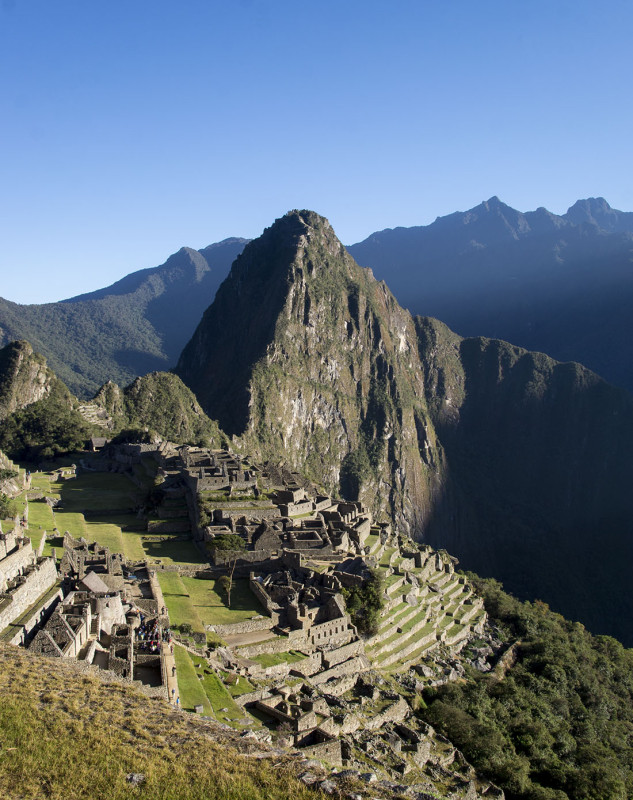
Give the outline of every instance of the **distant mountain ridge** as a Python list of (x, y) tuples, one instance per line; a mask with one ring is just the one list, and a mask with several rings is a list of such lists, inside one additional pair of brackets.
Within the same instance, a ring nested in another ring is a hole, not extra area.
[(33, 305), (20, 305), (0, 298), (0, 347), (13, 340), (24, 339), (47, 358), (50, 365), (74, 393), (84, 398), (92, 396), (107, 379), (125, 385), (138, 376), (152, 371), (168, 369), (175, 364), (179, 354), (228, 271), (232, 262), (245, 245), (246, 239), (229, 238), (199, 251), (183, 247), (161, 266), (132, 273), (108, 287), (56, 303)]
[[(493, 197), (472, 209), (438, 218), (432, 225), (382, 230), (347, 249), (360, 264), (371, 267), (378, 279), (384, 279), (400, 302), (414, 313), (441, 319), (461, 335), (499, 338), (562, 360), (578, 360), (610, 381), (633, 391), (633, 324), (629, 310), (633, 301), (633, 213), (613, 210), (603, 198), (580, 199), (562, 216), (542, 208), (522, 214)], [(19, 338), (29, 340), (75, 393), (86, 399), (110, 378), (123, 385), (148, 372), (171, 368), (236, 257), (248, 240), (232, 237), (200, 250), (183, 247), (161, 266), (134, 272), (108, 287), (51, 304), (22, 305), (0, 298), (0, 346)]]
[(494, 197), (472, 209), (441, 217), (428, 226), (382, 230), (347, 249), (360, 264), (371, 268), (378, 279), (384, 279), (401, 303), (414, 314), (439, 318), (461, 335), (499, 338), (531, 350), (541, 351), (561, 361), (579, 361), (611, 382), (633, 391), (633, 316), (629, 313), (633, 303), (633, 213), (613, 210), (603, 198), (580, 199), (563, 215), (555, 215), (543, 208), (527, 213), (518, 212)]

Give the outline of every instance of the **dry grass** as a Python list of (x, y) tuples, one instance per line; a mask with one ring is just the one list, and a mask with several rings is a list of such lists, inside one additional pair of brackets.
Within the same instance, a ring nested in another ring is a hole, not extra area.
[[(33, 800), (43, 798), (54, 800), (204, 800), (307, 800), (316, 796), (296, 780), (292, 759), (270, 752), (263, 758), (247, 758), (247, 748), (263, 749), (213, 724), (200, 721), (160, 701), (148, 699), (132, 688), (117, 683), (105, 684), (96, 677), (79, 674), (71, 663), (50, 659), (38, 659), (17, 648), (0, 646), (0, 797), (10, 800)], [(140, 786), (132, 787), (125, 778), (129, 773), (142, 773), (146, 778)]]

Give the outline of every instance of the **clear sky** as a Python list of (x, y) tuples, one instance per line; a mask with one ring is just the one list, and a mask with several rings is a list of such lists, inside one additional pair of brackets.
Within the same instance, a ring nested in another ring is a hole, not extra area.
[(541, 206), (562, 214), (578, 197), (603, 196), (616, 208), (633, 211), (632, 148), (633, 3), (628, 0), (393, 0), (386, 2), (347, 0), (180, 0), (0, 0), (0, 296), (18, 302), (46, 302), (105, 286), (131, 271), (160, 264), (182, 245), (199, 248), (229, 236), (253, 237), (290, 208), (311, 208), (329, 218), (342, 241), (349, 245), (384, 227), (428, 224), (437, 216), (469, 208), (494, 195), (523, 212)]

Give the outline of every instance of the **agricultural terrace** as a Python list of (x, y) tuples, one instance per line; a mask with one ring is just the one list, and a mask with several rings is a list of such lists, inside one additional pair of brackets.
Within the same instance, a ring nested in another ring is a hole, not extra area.
[[(190, 653), (183, 647), (176, 645), (174, 652), (178, 676), (178, 684), (182, 708), (193, 712), (195, 705), (203, 705), (203, 714), (212, 715), (221, 722), (234, 726), (238, 721), (249, 721), (250, 717), (235, 702), (231, 693), (212, 669), (208, 668), (205, 660)], [(251, 687), (245, 679), (240, 679), (244, 685), (241, 691), (248, 691)]]
[(231, 596), (231, 607), (227, 608), (227, 596), (215, 580), (183, 576), (171, 571), (159, 571), (157, 574), (168, 610), (171, 623), (178, 626), (189, 622), (194, 632), (204, 632), (204, 625), (215, 625), (242, 622), (264, 613), (262, 607), (249, 588), (247, 579), (237, 579), (233, 581)]
[(146, 467), (137, 477), (141, 487), (122, 474), (81, 471), (75, 479), (54, 481), (55, 473), (37, 472), (32, 474), (32, 489), (41, 491), (48, 497), (61, 500), (61, 509), (53, 509), (44, 501), (29, 501), (29, 521), (28, 534), (37, 548), (44, 530), (49, 533), (58, 530), (58, 536), (47, 540), (43, 554), (49, 555), (54, 547), (60, 557), (64, 531), (68, 531), (75, 538), (83, 537), (90, 542), (96, 542), (134, 561), (141, 560), (160, 561), (167, 564), (181, 562), (206, 564), (203, 556), (191, 541), (183, 540), (172, 534), (148, 534), (143, 520), (139, 519), (135, 512), (153, 486), (153, 479)]
[[(68, 530), (72, 536), (109, 547), (112, 552), (122, 552), (128, 560), (160, 561), (164, 565), (183, 563), (204, 565), (208, 562), (192, 540), (182, 539), (180, 535), (148, 533), (144, 528), (145, 520), (139, 519), (135, 511), (154, 487), (155, 466), (144, 462), (135, 466), (135, 482), (123, 474), (80, 471), (76, 478), (54, 481), (55, 473), (37, 472), (32, 474), (32, 488), (43, 492), (45, 496), (61, 500), (61, 509), (54, 509), (44, 501), (29, 501), (29, 534), (37, 547), (44, 531), (59, 531), (58, 536), (47, 540), (44, 553), (49, 555), (53, 547), (61, 558), (64, 531)], [(189, 624), (193, 632), (204, 632), (204, 626), (240, 622), (259, 615), (264, 611), (248, 586), (248, 579), (235, 579), (231, 593), (231, 607), (227, 608), (227, 596), (216, 581), (184, 576), (172, 571), (159, 571), (158, 575), (172, 625)], [(212, 641), (218, 639), (211, 634)]]

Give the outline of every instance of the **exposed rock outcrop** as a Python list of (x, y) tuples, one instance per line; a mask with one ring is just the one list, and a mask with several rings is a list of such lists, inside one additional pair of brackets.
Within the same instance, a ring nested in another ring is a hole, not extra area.
[(4, 419), (10, 414), (48, 396), (51, 392), (60, 382), (53, 372), (48, 368), (44, 357), (34, 351), (30, 344), (25, 341), (14, 341), (0, 350), (0, 420)]

